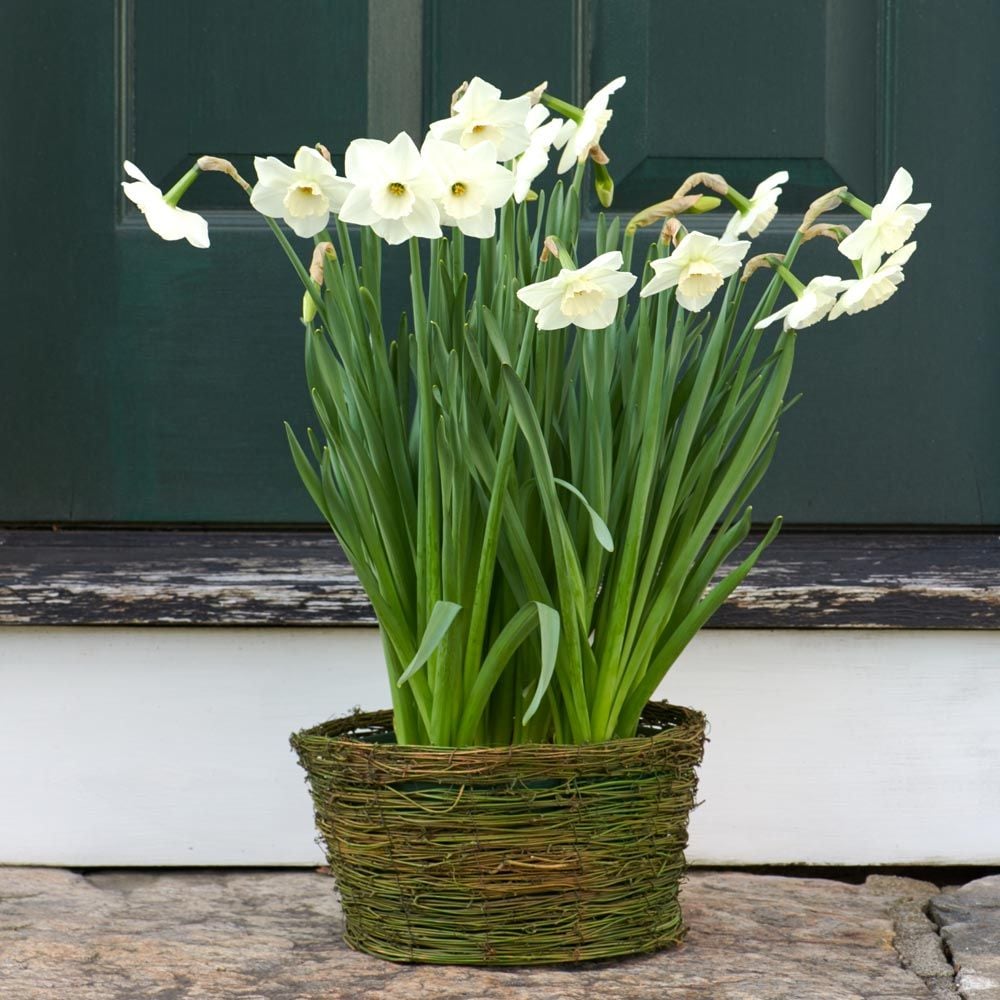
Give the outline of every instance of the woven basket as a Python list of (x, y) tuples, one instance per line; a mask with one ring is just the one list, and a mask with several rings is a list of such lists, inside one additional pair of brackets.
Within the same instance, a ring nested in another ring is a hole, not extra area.
[(390, 712), (359, 713), (297, 733), (290, 739), (309, 778), (316, 818), (343, 901), (347, 942), (357, 949), (394, 961), (486, 965), (560, 963), (649, 952), (680, 942), (685, 932), (677, 895), (685, 867), (683, 853), (705, 736), (705, 716), (686, 708), (650, 702), (636, 738), (584, 746), (528, 745), (499, 748), (437, 749), (394, 744)]

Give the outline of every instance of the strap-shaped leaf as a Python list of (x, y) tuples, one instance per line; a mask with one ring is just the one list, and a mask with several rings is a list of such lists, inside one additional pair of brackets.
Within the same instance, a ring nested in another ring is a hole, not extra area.
[(458, 614), (463, 609), (460, 605), (445, 601), (437, 601), (433, 607), (420, 644), (415, 655), (400, 677), (397, 683), (400, 687), (411, 678), (427, 661), (439, 645)]
[(319, 476), (303, 450), (290, 425), (285, 421), (285, 428), (294, 464), (302, 481), (314, 503), (328, 521), (330, 520), (330, 514), (323, 493)]
[(537, 711), (551, 682), (555, 667), (558, 650), (561, 624), (559, 613), (553, 608), (541, 602), (533, 602), (537, 611), (541, 650), (541, 669), (534, 695), (523, 717), (523, 722), (527, 723)]
[(466, 696), (458, 729), (458, 744), (463, 745), (471, 741), (492, 692), (513, 654), (538, 624), (538, 613), (534, 604), (525, 604), (510, 619), (493, 642), (476, 675), (475, 682)]
[(482, 319), (492, 347), (502, 364), (509, 366), (513, 364), (508, 348), (499, 324), (489, 308), (483, 306), (482, 311)]
[(600, 546), (610, 553), (614, 550), (614, 544), (611, 533), (603, 519), (588, 501), (581, 491), (565, 480), (555, 477), (554, 482), (573, 493), (581, 502), (590, 514), (594, 534)]
[(778, 534), (783, 518), (779, 516), (774, 519), (768, 532), (742, 563), (733, 570), (710, 591), (683, 619), (658, 651), (643, 676), (625, 700), (619, 719), (618, 732), (632, 732), (643, 706), (651, 698), (662, 679), (687, 644), (744, 579), (756, 563), (760, 556)]

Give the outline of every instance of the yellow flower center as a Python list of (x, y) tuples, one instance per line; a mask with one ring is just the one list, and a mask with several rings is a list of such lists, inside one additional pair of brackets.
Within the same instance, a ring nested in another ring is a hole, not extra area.
[(391, 182), (388, 186), (388, 190), (390, 194), (396, 197), (400, 197), (406, 194), (406, 188), (404, 184), (397, 182)]
[(454, 182), (451, 187), (451, 191), (452, 195), (459, 197), (463, 196), (467, 192), (467, 188), (465, 184), (461, 182)]
[(474, 126), (472, 130), (473, 134), (479, 135), (487, 130), (488, 126), (480, 124)]
[(561, 311), (567, 316), (580, 316), (587, 315), (599, 306), (605, 297), (605, 293), (599, 288), (586, 279), (578, 279), (567, 288), (562, 300)]
[(328, 201), (318, 184), (307, 181), (300, 181), (289, 189), (283, 201), (290, 215), (302, 218), (327, 211), (329, 207)]

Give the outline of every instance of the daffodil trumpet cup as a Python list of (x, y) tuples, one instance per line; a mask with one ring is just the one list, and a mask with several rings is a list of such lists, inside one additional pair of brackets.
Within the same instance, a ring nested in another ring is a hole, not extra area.
[[(376, 613), (392, 695), (392, 713), (355, 714), (296, 734), (292, 742), (309, 776), (317, 818), (342, 893), (351, 944), (396, 960), (500, 964), (565, 961), (646, 951), (677, 942), (685, 933), (676, 895), (706, 723), (697, 711), (651, 702), (682, 650), (749, 573), (780, 528), (780, 517), (753, 540), (751, 496), (775, 454), (799, 332), (824, 320), (880, 306), (895, 294), (916, 244), (908, 239), (930, 206), (907, 204), (913, 179), (900, 169), (882, 202), (870, 207), (842, 187), (816, 200), (784, 254), (760, 254), (745, 264), (753, 240), (774, 220), (787, 171), (772, 174), (747, 197), (717, 174), (699, 173), (629, 220), (603, 212), (580, 238), (586, 179), (608, 207), (614, 187), (604, 140), (619, 77), (580, 107), (537, 88), (512, 99), (478, 77), (457, 90), (450, 116), (433, 123), (419, 145), (409, 136), (350, 142), (340, 176), (324, 146), (301, 146), (292, 161), (257, 156), (252, 186), (221, 158), (205, 157), (166, 196), (130, 162), (124, 192), (162, 237), (208, 247), (208, 224), (178, 201), (201, 172), (227, 173), (266, 219), (303, 286), (300, 333), (315, 426), (287, 430), (293, 463), (309, 495), (337, 537)], [(856, 276), (796, 277), (798, 251), (815, 235), (831, 235)], [(383, 310), (383, 253), (387, 246), (409, 264), (409, 308), (401, 318)], [(715, 236), (688, 227), (725, 200), (736, 210)], [(862, 214), (858, 228), (816, 221), (846, 204)], [(662, 239), (638, 241), (653, 222), (663, 223)], [(550, 164), (565, 178), (540, 185)]]

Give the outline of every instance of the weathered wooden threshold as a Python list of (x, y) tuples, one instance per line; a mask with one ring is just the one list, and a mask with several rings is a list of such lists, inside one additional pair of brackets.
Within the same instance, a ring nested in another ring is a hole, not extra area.
[[(69, 530), (12, 529), (0, 531), (0, 625), (374, 625), (371, 607), (333, 536), (321, 531)], [(993, 533), (898, 533), (785, 531), (769, 548), (752, 574), (710, 623), (714, 628), (817, 628), (842, 627), (1000, 629), (1000, 535)]]

